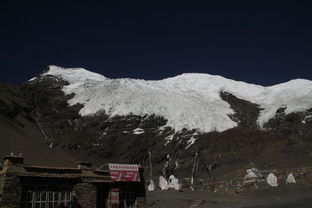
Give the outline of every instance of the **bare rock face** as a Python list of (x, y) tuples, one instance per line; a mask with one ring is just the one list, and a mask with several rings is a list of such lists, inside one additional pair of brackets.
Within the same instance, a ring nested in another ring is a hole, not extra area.
[[(195, 129), (183, 129), (179, 131), (175, 131), (164, 117), (156, 115), (143, 115), (109, 116), (103, 111), (93, 115), (81, 116), (78, 112), (83, 108), (83, 104), (68, 105), (68, 100), (72, 98), (74, 94), (65, 95), (61, 89), (69, 83), (54, 76), (46, 76), (15, 86), (0, 84), (0, 116), (4, 122), (12, 121), (27, 128), (25, 120), (38, 128), (42, 138), (47, 147), (63, 152), (78, 160), (87, 160), (99, 166), (109, 162), (138, 163), (146, 167), (148, 166), (148, 149), (152, 150), (152, 162), (155, 167), (153, 173), (159, 173), (165, 164), (168, 168), (169, 174), (175, 173), (181, 176), (190, 176), (194, 156), (196, 152), (200, 152), (200, 159), (198, 170), (203, 174), (211, 169), (214, 175), (222, 176), (235, 175), (237, 170), (243, 169), (252, 162), (256, 164), (258, 168), (282, 168), (304, 166), (310, 162), (312, 150), (312, 109), (302, 112), (284, 114), (285, 109), (279, 109), (274, 117), (265, 124), (264, 128), (260, 128), (257, 121), (262, 109), (257, 104), (241, 99), (226, 91), (220, 91), (220, 97), (230, 105), (234, 113), (228, 116), (234, 121), (238, 123), (237, 127), (221, 132), (214, 131), (206, 133), (200, 132)], [(0, 140), (6, 140), (10, 139), (8, 135)], [(54, 155), (50, 155), (53, 160)]]
[(225, 91), (221, 91), (223, 92), (220, 92), (220, 97), (225, 101), (229, 103), (231, 107), (235, 112), (233, 115), (230, 115), (231, 119), (238, 122), (239, 126), (242, 127), (254, 129), (259, 128), (259, 125), (257, 124), (257, 120), (259, 116), (261, 109), (259, 105), (240, 99), (229, 93)]

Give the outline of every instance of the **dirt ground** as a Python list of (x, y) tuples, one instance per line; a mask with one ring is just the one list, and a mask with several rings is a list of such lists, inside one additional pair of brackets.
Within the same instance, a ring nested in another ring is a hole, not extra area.
[(289, 185), (275, 188), (247, 191), (249, 192), (231, 194), (213, 193), (206, 191), (192, 191), (188, 189), (184, 189), (181, 191), (173, 191), (175, 190), (163, 191), (157, 190), (154, 192), (147, 192), (147, 199), (148, 207), (153, 208), (164, 208), (168, 207), (173, 208), (179, 208), (198, 207), (202, 208), (206, 207), (213, 208), (275, 208), (308, 208), (312, 207), (312, 185)]

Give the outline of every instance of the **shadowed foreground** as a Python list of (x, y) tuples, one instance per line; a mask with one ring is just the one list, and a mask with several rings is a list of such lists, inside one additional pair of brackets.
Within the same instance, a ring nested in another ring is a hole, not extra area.
[(312, 186), (294, 185), (286, 186), (263, 190), (256, 190), (238, 194), (229, 194), (213, 193), (205, 191), (195, 191), (193, 192), (188, 189), (186, 189), (181, 192), (171, 190), (167, 191), (156, 191), (147, 193), (147, 202), (151, 208), (163, 208), (167, 207), (176, 208), (200, 207), (202, 208), (206, 207), (213, 208), (277, 208), (303, 208), (312, 207)]

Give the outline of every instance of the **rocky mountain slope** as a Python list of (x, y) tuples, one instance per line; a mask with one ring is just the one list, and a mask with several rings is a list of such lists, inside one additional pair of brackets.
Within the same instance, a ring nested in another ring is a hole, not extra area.
[(23, 154), (26, 163), (34, 165), (49, 165), (56, 166), (58, 165), (73, 166), (77, 159), (71, 156), (60, 149), (51, 149), (43, 138), (42, 133), (32, 113), (33, 109), (31, 104), (24, 96), (20, 87), (2, 83), (0, 85), (0, 156), (2, 159), (4, 155), (11, 154)]
[[(146, 167), (149, 148), (152, 152), (155, 175), (167, 163), (170, 171), (182, 176), (190, 176), (194, 153), (200, 151), (201, 161), (199, 167), (200, 173), (204, 174), (203, 169), (209, 166), (214, 168), (212, 174), (220, 176), (235, 174), (237, 170), (243, 170), (253, 162), (257, 167), (265, 169), (274, 168), (303, 167), (311, 165), (312, 153), (312, 82), (307, 80), (293, 80), (283, 84), (267, 87), (249, 84), (206, 74), (186, 74), (158, 81), (151, 81), (127, 79), (110, 79), (83, 69), (67, 69), (51, 66), (45, 72), (19, 86), (1, 85), (0, 107), (1, 127), (11, 122), (28, 132), (30, 128), (35, 129), (37, 135), (30, 133), (30, 137), (38, 138), (33, 144), (44, 143), (45, 147), (38, 147), (34, 149), (47, 149), (60, 152), (68, 156), (68, 161), (75, 159), (92, 161), (98, 167), (108, 162), (139, 163)], [(0, 137), (1, 145), (15, 137), (12, 132)], [(12, 151), (8, 148), (1, 150), (1, 154)], [(51, 159), (58, 153), (51, 153)], [(13, 140), (16, 145), (21, 142)]]

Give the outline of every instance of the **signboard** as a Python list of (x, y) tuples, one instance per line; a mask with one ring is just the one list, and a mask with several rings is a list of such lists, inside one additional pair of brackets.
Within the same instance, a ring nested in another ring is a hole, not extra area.
[(140, 181), (139, 170), (139, 166), (136, 164), (115, 164), (109, 163), (109, 170), (112, 181)]
[(119, 190), (116, 188), (111, 188), (110, 191), (110, 203), (111, 205), (118, 204), (119, 204)]

